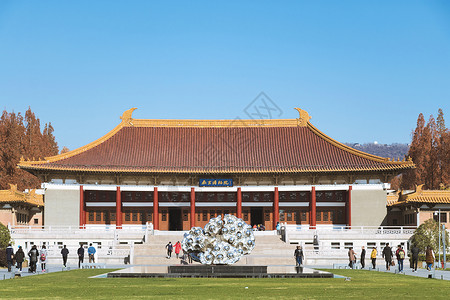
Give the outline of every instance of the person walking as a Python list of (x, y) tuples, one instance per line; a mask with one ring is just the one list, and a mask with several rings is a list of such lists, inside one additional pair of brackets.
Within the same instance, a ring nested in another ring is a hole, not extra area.
[(173, 246), (171, 242), (169, 240), (169, 242), (165, 247), (167, 250), (167, 258), (169, 259), (171, 258), (172, 250), (173, 250)]
[(365, 259), (366, 251), (363, 245), (362, 247), (361, 256), (360, 261), (362, 270), (363, 269), (365, 268)]
[(95, 246), (94, 248), (91, 242), (90, 245), (88, 249), (89, 263), (95, 263), (95, 255), (96, 251)]
[(63, 260), (63, 263), (64, 267), (67, 267), (67, 262), (69, 251), (66, 247), (66, 245), (64, 245), (62, 250), (61, 251), (62, 256)]
[(40, 261), (42, 273), (46, 271), (46, 266), (48, 253), (45, 245), (43, 245), (40, 252)]
[(373, 247), (371, 254), (372, 266), (373, 269), (375, 269), (376, 265), (376, 260), (377, 252), (376, 247)]
[(353, 269), (356, 262), (356, 255), (353, 249), (353, 247), (350, 247), (348, 252), (349, 262), (349, 266), (352, 270)]
[(399, 272), (402, 272), (403, 270), (403, 264), (405, 256), (405, 252), (401, 246), (402, 245), (398, 245), (398, 247), (396, 251), (396, 257), (398, 262)]
[(297, 246), (295, 251), (294, 254), (294, 255), (296, 259), (296, 267), (298, 267), (302, 266), (302, 264), (304, 256), (303, 251), (301, 246)]
[(11, 244), (8, 244), (7, 248), (6, 249), (6, 257), (8, 272), (11, 272), (11, 270), (13, 263), (14, 256), (14, 252), (13, 248)]
[(417, 272), (418, 260), (419, 252), (420, 254), (420, 250), (415, 243), (411, 249), (411, 254), (412, 264), (413, 272)]
[(28, 253), (28, 255), (30, 259), (30, 264), (29, 271), (35, 273), (36, 273), (36, 266), (39, 255), (39, 251), (37, 250), (37, 246), (35, 245), (33, 245), (31, 250)]
[(382, 256), (385, 260), (386, 264), (386, 270), (389, 272), (392, 261), (392, 251), (390, 246), (389, 248), (389, 244), (388, 242), (383, 250), (382, 255)]
[(16, 253), (15, 252), (14, 260), (15, 260), (17, 265), (17, 269), (19, 269), (19, 272), (22, 272), (22, 265), (25, 258), (25, 254), (21, 246), (19, 246), (19, 247)]
[(431, 271), (433, 265), (435, 261), (435, 256), (433, 250), (430, 246), (427, 246), (426, 253), (426, 257), (427, 270), (430, 271)]
[(84, 259), (84, 255), (85, 249), (84, 251), (83, 245), (80, 245), (80, 246), (77, 251), (78, 259), (78, 265), (79, 269), (81, 267), (81, 263), (83, 263)]
[(179, 255), (181, 251), (181, 244), (178, 240), (175, 245), (174, 245), (176, 257), (178, 260), (179, 256)]

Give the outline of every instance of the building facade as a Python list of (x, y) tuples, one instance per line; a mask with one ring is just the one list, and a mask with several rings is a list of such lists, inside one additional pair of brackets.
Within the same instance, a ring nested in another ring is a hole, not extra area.
[(44, 206), (43, 196), (39, 191), (33, 190), (22, 192), (17, 190), (17, 185), (10, 184), (10, 190), (0, 190), (0, 223), (6, 226), (9, 225), (13, 226), (20, 225), (42, 225), (42, 218)]
[(388, 222), (390, 225), (403, 226), (419, 226), (427, 220), (429, 219), (433, 219), (445, 225), (447, 229), (450, 229), (450, 191), (446, 190), (423, 190), (423, 185), (417, 186), (415, 191), (406, 192), (402, 191), (388, 195), (388, 201), (387, 205), (388, 209)]
[(132, 118), (133, 108), (123, 113), (119, 125), (103, 137), (85, 146), (67, 153), (35, 161), (20, 161), (19, 167), (37, 176), (44, 182), (46, 207), (45, 220), (46, 225), (115, 226), (120, 227), (151, 222), (156, 230), (187, 230), (194, 226), (204, 226), (211, 217), (232, 213), (251, 224), (263, 224), (267, 230), (273, 230), (279, 221), (311, 228), (318, 226), (379, 226), (386, 223), (386, 190), (390, 179), (405, 169), (414, 168), (412, 160), (394, 161), (355, 150), (332, 139), (313, 126), (306, 111), (296, 108), (299, 114), (297, 119), (229, 120), (149, 120)]

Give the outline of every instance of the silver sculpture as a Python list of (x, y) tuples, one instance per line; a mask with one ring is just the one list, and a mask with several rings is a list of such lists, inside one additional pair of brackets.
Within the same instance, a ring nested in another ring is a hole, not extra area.
[(227, 214), (222, 221), (221, 215), (215, 218), (210, 219), (203, 229), (200, 227), (192, 227), (188, 234), (187, 232), (182, 241), (182, 249), (196, 261), (206, 264), (233, 264), (239, 260), (242, 256), (250, 253), (255, 246), (255, 240), (252, 227), (244, 222), (242, 219), (238, 218), (233, 215)]

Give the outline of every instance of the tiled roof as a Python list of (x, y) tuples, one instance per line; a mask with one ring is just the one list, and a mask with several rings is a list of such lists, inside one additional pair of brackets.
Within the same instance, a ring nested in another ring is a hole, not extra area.
[(8, 190), (0, 190), (0, 203), (19, 203), (28, 204), (34, 206), (44, 206), (43, 195), (36, 194), (34, 190), (29, 191), (31, 192), (26, 193), (18, 191), (16, 185), (11, 185), (10, 183), (10, 189)]
[(412, 161), (393, 161), (358, 151), (335, 141), (316, 129), (309, 121), (309, 115), (304, 111), (299, 110), (301, 118), (289, 120), (221, 120), (215, 121), (203, 120), (140, 120), (132, 119), (130, 109), (122, 117), (122, 123), (109, 133), (95, 142), (70, 152), (60, 155), (33, 162), (21, 161), (19, 167), (28, 170), (51, 170), (141, 173), (286, 173), (402, 170), (415, 167)]
[(422, 187), (424, 185), (419, 185), (414, 192), (406, 194), (400, 193), (397, 198), (395, 202), (393, 202), (389, 205), (389, 195), (388, 198), (388, 206), (400, 205), (408, 204), (413, 203), (420, 203), (443, 204), (450, 204), (450, 190), (423, 190)]

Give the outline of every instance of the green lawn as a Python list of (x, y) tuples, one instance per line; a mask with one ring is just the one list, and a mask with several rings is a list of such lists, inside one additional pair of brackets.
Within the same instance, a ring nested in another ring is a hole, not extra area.
[(332, 279), (206, 279), (200, 278), (168, 279), (135, 279), (121, 278), (115, 279), (101, 278), (91, 279), (87, 277), (104, 273), (106, 270), (74, 270), (70, 271), (0, 281), (0, 298), (40, 298), (44, 299), (53, 298), (63, 298), (68, 299), (81, 298), (85, 299), (140, 298), (156, 297), (168, 299), (193, 298), (209, 299), (216, 298), (245, 298), (252, 299), (256, 298), (265, 299), (269, 298), (314, 299), (344, 299), (353, 298), (357, 299), (376, 298), (381, 300), (400, 298), (415, 298), (450, 299), (450, 281), (445, 281), (419, 278), (408, 276), (357, 270), (328, 270), (340, 275), (351, 277), (351, 281), (346, 281), (342, 278)]

